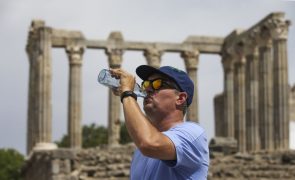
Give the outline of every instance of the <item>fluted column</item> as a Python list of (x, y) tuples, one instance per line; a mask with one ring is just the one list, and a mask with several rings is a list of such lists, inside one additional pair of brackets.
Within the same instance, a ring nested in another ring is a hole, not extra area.
[[(109, 118), (108, 127), (108, 143), (111, 147), (112, 146), (119, 144), (120, 136), (120, 107), (121, 103), (120, 101), (120, 97), (116, 96), (113, 94), (111, 88), (109, 91), (109, 110), (108, 114)], [(119, 49), (110, 49), (105, 52), (108, 56), (109, 64), (111, 68), (119, 68), (121, 67), (123, 51)]]
[(269, 31), (263, 28), (260, 36), (261, 36), (259, 51), (259, 112), (260, 126), (261, 148), (267, 150), (273, 150), (274, 146), (273, 139), (273, 88), (272, 74), (273, 68), (272, 49), (272, 45), (269, 33)]
[[(119, 144), (120, 136), (120, 105), (121, 107), (120, 97), (113, 94), (111, 89), (109, 89), (109, 99), (108, 120), (108, 144), (111, 146), (115, 146)], [(120, 68), (122, 63), (123, 49), (120, 48), (120, 47), (124, 40), (122, 35), (121, 32), (111, 32), (108, 38), (108, 42), (109, 46), (107, 48), (105, 52), (108, 57), (108, 60), (110, 68)], [(116, 44), (116, 46), (112, 45)]]
[(52, 44), (51, 40), (52, 34), (52, 28), (46, 27), (44, 21), (39, 21), (37, 20), (32, 22), (30, 29), (29, 40), (29, 44), (27, 48), (30, 60), (30, 73), (29, 94), (28, 117), (28, 139), (27, 150), (28, 154), (32, 149), (40, 150), (44, 150), (56, 148), (55, 144), (51, 142), (52, 132), (52, 114), (51, 91), (52, 75), (51, 48)]
[(198, 99), (198, 83), (197, 78), (198, 80), (197, 74), (199, 59), (199, 51), (195, 50), (197, 51), (186, 51), (182, 52), (181, 56), (184, 60), (187, 72), (194, 84), (194, 94), (192, 102), (188, 109), (187, 116), (187, 120), (193, 121), (195, 122), (199, 122), (199, 118)]
[(272, 29), (272, 35), (274, 39), (273, 42), (273, 50), (274, 54), (273, 63), (273, 91), (274, 109), (273, 107), (274, 115), (274, 128), (275, 126), (274, 135), (274, 143), (275, 149), (282, 150), (289, 149), (289, 94), (288, 75), (288, 71), (287, 48), (287, 40), (289, 21), (278, 21), (273, 24), (277, 27)]
[(222, 57), (222, 61), (224, 73), (224, 96), (223, 94), (224, 102), (224, 126), (218, 128), (223, 128), (224, 133), (225, 137), (234, 137), (235, 122), (234, 121), (234, 63), (232, 57), (228, 55), (225, 55)]
[(247, 48), (248, 50), (246, 57), (246, 112), (246, 131), (247, 151), (258, 151), (260, 148), (259, 121), (259, 106), (258, 101), (259, 97), (258, 84), (258, 49), (256, 45), (252, 43), (250, 43)]
[(40, 29), (40, 42), (39, 46), (40, 50), (38, 58), (37, 68), (38, 84), (37, 96), (38, 96), (38, 122), (39, 138), (38, 142), (42, 142), (49, 143), (51, 142), (52, 126), (52, 104), (51, 100), (52, 90), (52, 72), (51, 49), (51, 28), (43, 27), (45, 28)]
[(37, 89), (37, 59), (39, 55), (38, 46), (39, 37), (38, 34), (38, 28), (44, 26), (44, 22), (40, 21), (34, 21), (31, 26), (29, 32), (28, 43), (26, 47), (27, 54), (29, 59), (29, 79), (28, 100), (28, 105), (27, 126), (27, 153), (28, 155), (37, 142), (37, 137), (40, 135), (37, 135), (37, 121), (38, 115), (36, 110), (37, 106), (37, 95), (36, 97)]
[(68, 111), (68, 131), (70, 147), (73, 148), (81, 148), (82, 144), (82, 130), (81, 126), (82, 110), (81, 106), (82, 104), (82, 97), (81, 93), (82, 83), (82, 73), (81, 69), (82, 63), (82, 57), (84, 50), (84, 48), (78, 45), (71, 45), (66, 47), (66, 52), (68, 56), (69, 60), (69, 78)]
[(245, 120), (246, 122), (245, 105), (245, 59), (244, 57), (240, 57), (235, 63), (235, 86), (234, 84), (235, 90), (235, 103), (234, 101), (235, 107), (235, 136), (238, 142), (238, 148), (239, 152), (245, 152), (246, 150), (246, 127)]
[(214, 97), (214, 108), (215, 130), (215, 136), (218, 137), (227, 137), (225, 133), (226, 133), (225, 129), (224, 112), (224, 94), (219, 94)]
[(35, 91), (35, 74), (35, 64), (33, 58), (32, 51), (31, 49), (29, 50), (28, 46), (30, 46), (29, 44), (27, 47), (27, 52), (29, 59), (29, 80), (28, 99), (28, 106), (27, 125), (27, 148), (26, 150), (28, 155), (29, 153), (33, 147), (34, 143), (35, 145), (35, 140), (33, 139), (34, 135), (33, 133), (35, 128), (37, 127), (35, 127), (34, 118), (35, 120), (34, 113), (32, 106), (33, 107), (35, 99), (34, 97)]
[(146, 58), (148, 65), (153, 66), (151, 67), (159, 68), (161, 63), (161, 58), (162, 52), (161, 52), (158, 50), (154, 48), (150, 48), (144, 51), (144, 55)]

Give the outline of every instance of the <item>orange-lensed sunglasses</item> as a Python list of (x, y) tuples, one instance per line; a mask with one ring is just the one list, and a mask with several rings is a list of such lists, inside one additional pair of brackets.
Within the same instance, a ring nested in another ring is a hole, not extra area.
[(144, 80), (141, 85), (142, 89), (145, 90), (149, 87), (150, 87), (154, 90), (158, 90), (162, 88), (170, 88), (174, 89), (179, 90), (179, 89), (176, 84), (172, 83), (160, 78), (156, 78), (158, 79), (150, 80)]

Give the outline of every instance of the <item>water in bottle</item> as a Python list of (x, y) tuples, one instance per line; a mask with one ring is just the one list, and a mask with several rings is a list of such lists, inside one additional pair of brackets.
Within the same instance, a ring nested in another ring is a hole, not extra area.
[[(106, 69), (102, 69), (99, 74), (98, 77), (98, 82), (101, 84), (106, 86), (110, 88), (116, 88), (120, 86), (120, 80), (115, 78), (111, 76), (110, 71)], [(134, 89), (134, 93), (139, 97), (144, 97), (146, 96), (146, 92), (142, 90), (140, 86), (136, 82)]]

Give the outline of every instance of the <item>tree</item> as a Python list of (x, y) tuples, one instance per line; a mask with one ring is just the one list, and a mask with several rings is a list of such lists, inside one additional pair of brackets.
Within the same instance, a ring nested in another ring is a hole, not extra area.
[(124, 122), (121, 122), (120, 133), (120, 143), (122, 144), (126, 144), (133, 141), (132, 140), (130, 137), (125, 124)]
[(96, 126), (93, 122), (90, 126), (86, 126), (86, 125), (83, 126), (82, 135), (82, 147), (84, 148), (95, 147), (99, 145), (106, 144), (107, 144), (108, 139), (108, 135), (107, 130), (104, 126)]
[(19, 180), (21, 179), (21, 175), (20, 170), (24, 163), (24, 158), (22, 154), (21, 154), (17, 151), (13, 149), (0, 149), (0, 179), (3, 180)]
[[(83, 125), (82, 130), (82, 147), (85, 148), (94, 147), (108, 143), (108, 130), (107, 128), (103, 126), (99, 126), (93, 123), (89, 125)], [(131, 142), (131, 139), (127, 131), (126, 127), (124, 123), (121, 123), (120, 126), (120, 142), (121, 144), (125, 144)], [(69, 147), (69, 139), (68, 135), (64, 135), (60, 141), (56, 141), (55, 143), (60, 147)]]

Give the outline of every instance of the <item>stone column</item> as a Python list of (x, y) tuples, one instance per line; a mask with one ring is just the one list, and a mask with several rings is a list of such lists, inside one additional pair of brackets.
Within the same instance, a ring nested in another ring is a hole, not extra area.
[(51, 50), (52, 42), (51, 44), (52, 28), (46, 27), (44, 21), (36, 20), (32, 22), (30, 29), (27, 50), (30, 61), (29, 88), (28, 120), (27, 143), (27, 153), (34, 149), (43, 150), (51, 149), (56, 148), (56, 145), (51, 142), (52, 126), (52, 118), (51, 87), (52, 79)]
[(37, 107), (37, 97), (35, 96), (37, 92), (37, 60), (39, 52), (38, 49), (38, 28), (44, 26), (44, 22), (42, 21), (33, 21), (29, 31), (28, 43), (26, 47), (27, 54), (29, 59), (29, 79), (28, 100), (28, 107), (27, 128), (27, 154), (31, 153), (30, 152), (36, 144), (38, 135), (36, 134), (37, 132), (37, 111), (35, 111)]
[(226, 132), (224, 126), (225, 128), (224, 113), (224, 94), (219, 94), (214, 97), (214, 112), (215, 118), (214, 116), (215, 122), (215, 137), (226, 137)]
[(82, 57), (84, 50), (84, 48), (78, 45), (70, 45), (66, 47), (66, 52), (68, 56), (69, 60), (69, 83), (68, 106), (68, 131), (70, 147), (73, 148), (81, 148), (82, 144), (82, 130), (81, 126), (82, 110), (81, 106), (82, 102), (81, 94), (82, 80), (82, 74), (81, 70), (82, 62)]
[[(111, 89), (109, 89), (109, 102), (108, 123), (108, 144), (111, 146), (115, 146), (119, 144), (120, 136), (120, 108), (121, 104), (120, 97), (113, 94)], [(122, 63), (123, 49), (120, 48), (123, 41), (124, 41), (123, 36), (120, 32), (111, 32), (111, 33), (108, 38), (108, 42), (109, 46), (107, 48), (105, 52), (108, 57), (108, 60), (110, 68), (120, 68)], [(116, 46), (112, 45), (116, 44)]]
[[(119, 144), (120, 136), (120, 108), (121, 104), (120, 97), (113, 94), (111, 88), (109, 91), (109, 110), (108, 114), (109, 118), (108, 127), (108, 144), (111, 146), (115, 146)], [(107, 56), (108, 54), (108, 59), (110, 67), (111, 68), (120, 68), (122, 63), (122, 59), (123, 51), (119, 49), (110, 49), (106, 51)]]
[(272, 37), (274, 38), (273, 43), (273, 51), (274, 55), (273, 62), (273, 95), (274, 105), (273, 109), (274, 113), (274, 143), (275, 149), (281, 150), (285, 150), (289, 149), (289, 94), (288, 75), (288, 71), (287, 48), (287, 40), (289, 21), (278, 21), (274, 22), (275, 28), (272, 29)]
[(28, 47), (31, 68), (30, 73), (29, 95), (28, 118), (28, 139), (28, 153), (32, 149), (36, 149), (40, 150), (56, 148), (55, 144), (51, 143), (52, 119), (51, 89), (52, 78), (51, 51), (52, 42), (51, 44), (52, 29), (48, 27), (45, 27), (45, 23), (42, 21), (33, 21), (31, 26), (30, 33), (31, 42), (33, 41), (35, 42), (30, 44), (33, 46)]
[(38, 142), (42, 142), (49, 143), (51, 142), (52, 124), (52, 104), (51, 100), (52, 90), (51, 83), (52, 85), (52, 73), (51, 50), (51, 28), (43, 27), (45, 28), (40, 29), (40, 42), (39, 46), (40, 50), (40, 53), (38, 57), (38, 68), (37, 72), (38, 80), (37, 99), (38, 103), (38, 122), (39, 138)]
[(198, 79), (197, 74), (199, 59), (199, 51), (195, 50), (197, 51), (186, 51), (182, 52), (181, 56), (184, 60), (186, 68), (186, 70), (189, 76), (193, 82), (194, 84), (194, 94), (192, 102), (188, 109), (187, 116), (187, 120), (193, 121), (195, 122), (199, 122), (199, 118), (198, 99)]
[(291, 121), (295, 122), (295, 85), (294, 83), (292, 87), (290, 84), (289, 89), (289, 117), (290, 121)]
[(260, 125), (259, 123), (260, 130), (261, 144), (261, 148), (265, 150), (273, 150), (274, 146), (273, 139), (273, 89), (272, 73), (273, 69), (272, 48), (272, 44), (269, 33), (268, 29), (262, 29), (260, 34), (259, 51), (259, 113)]
[(222, 57), (222, 61), (224, 73), (224, 121), (224, 126), (221, 127), (223, 128), (225, 133), (224, 132), (225, 137), (234, 137), (235, 122), (234, 121), (234, 63), (232, 57), (229, 55), (225, 55)]
[(290, 118), (289, 117), (290, 121), (291, 121), (295, 122), (295, 83), (293, 86), (289, 86), (289, 116)]
[(161, 52), (158, 50), (154, 48), (150, 48), (144, 51), (144, 55), (146, 58), (148, 65), (153, 66), (151, 67), (159, 68), (161, 63), (161, 60), (162, 52)]
[(34, 114), (33, 107), (32, 109), (35, 99), (34, 97), (35, 91), (34, 85), (35, 81), (35, 64), (33, 60), (33, 57), (31, 49), (29, 46), (31, 46), (30, 43), (27, 47), (27, 52), (29, 59), (29, 80), (28, 99), (28, 106), (27, 125), (27, 148), (26, 150), (28, 155), (32, 149), (34, 144), (35, 144), (35, 140), (33, 140), (34, 135), (33, 132), (36, 127), (34, 125), (34, 118), (35, 120)]
[(246, 118), (245, 109), (245, 63), (245, 58), (243, 57), (239, 57), (235, 63), (235, 78), (234, 82), (235, 92), (235, 103), (234, 101), (235, 107), (234, 105), (235, 113), (235, 138), (237, 139), (239, 152), (246, 152), (246, 126), (245, 122)]
[(258, 151), (260, 148), (259, 121), (259, 106), (258, 101), (259, 97), (258, 84), (258, 49), (256, 45), (252, 43), (248, 43), (250, 44), (247, 44), (246, 67), (246, 129), (247, 151), (251, 152), (252, 151)]

